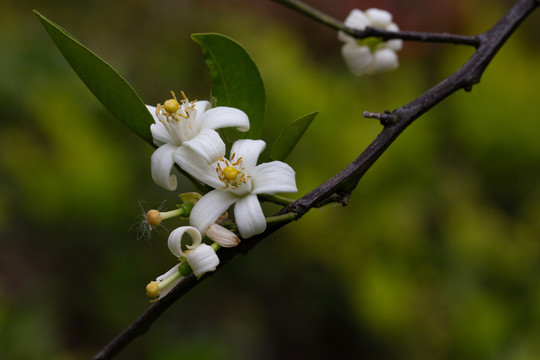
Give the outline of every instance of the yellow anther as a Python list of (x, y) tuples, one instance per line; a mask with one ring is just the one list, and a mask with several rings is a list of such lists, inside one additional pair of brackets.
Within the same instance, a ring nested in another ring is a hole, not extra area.
[(179, 110), (180, 106), (180, 105), (176, 99), (170, 99), (166, 101), (165, 102), (163, 106), (164, 109), (167, 113), (172, 114), (176, 113)]
[(151, 298), (155, 298), (159, 297), (159, 286), (157, 282), (155, 281), (151, 281), (146, 287), (146, 292), (147, 296)]
[(231, 181), (236, 179), (240, 172), (236, 168), (229, 166), (223, 169), (223, 174), (227, 180)]

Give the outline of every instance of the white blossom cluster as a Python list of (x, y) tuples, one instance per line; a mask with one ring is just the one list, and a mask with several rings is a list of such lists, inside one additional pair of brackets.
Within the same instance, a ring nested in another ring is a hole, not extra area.
[[(151, 170), (153, 180), (165, 189), (173, 191), (177, 189), (177, 178), (170, 174), (175, 164), (196, 179), (214, 189), (195, 201), (189, 216), (190, 226), (183, 226), (171, 232), (168, 242), (170, 251), (180, 259), (188, 263), (194, 274), (198, 277), (209, 271), (214, 271), (219, 263), (214, 247), (202, 243), (202, 237), (206, 235), (220, 246), (236, 246), (240, 240), (233, 232), (217, 224), (218, 219), (234, 204), (234, 215), (237, 228), (242, 238), (247, 238), (263, 232), (266, 228), (266, 220), (257, 196), (263, 193), (268, 194), (296, 192), (295, 171), (288, 165), (280, 161), (274, 161), (257, 165), (258, 157), (267, 145), (261, 140), (241, 139), (233, 143), (230, 152), (230, 156), (226, 158), (226, 145), (216, 130), (233, 126), (240, 131), (248, 131), (250, 126), (248, 116), (241, 110), (229, 107), (212, 107), (208, 101), (189, 101), (182, 91), (183, 99), (179, 103), (175, 97), (156, 107), (146, 106), (153, 116), (155, 123), (150, 126), (156, 148), (151, 158)], [(152, 297), (164, 296), (180, 278), (181, 272), (178, 265), (165, 274), (159, 277), (147, 287), (147, 293)], [(187, 251), (182, 251), (182, 236), (187, 233), (192, 239), (192, 245), (187, 246)]]
[[(344, 42), (342, 49), (342, 55), (346, 64), (351, 72), (358, 76), (365, 74), (372, 74), (396, 69), (399, 65), (398, 58), (396, 52), (402, 49), (402, 39), (394, 39), (386, 41), (375, 38), (357, 39), (342, 32), (338, 32), (338, 39)], [(399, 31), (398, 27), (392, 20), (392, 15), (388, 11), (372, 8), (365, 11), (353, 9), (344, 22), (344, 26), (358, 30), (364, 30), (368, 27), (390, 31)]]

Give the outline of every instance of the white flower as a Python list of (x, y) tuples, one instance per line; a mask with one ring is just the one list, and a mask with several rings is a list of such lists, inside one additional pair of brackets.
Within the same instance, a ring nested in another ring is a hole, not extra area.
[(153, 181), (168, 190), (175, 190), (177, 186), (177, 178), (171, 173), (175, 160), (181, 167), (184, 159), (180, 155), (173, 157), (174, 153), (180, 148), (187, 147), (201, 156), (209, 163), (217, 161), (225, 150), (225, 145), (215, 130), (228, 127), (235, 127), (241, 131), (249, 131), (249, 120), (246, 114), (238, 109), (227, 107), (221, 107), (211, 108), (209, 101), (189, 101), (182, 91), (183, 100), (180, 105), (175, 98), (168, 100), (163, 105), (159, 104), (155, 107), (146, 105), (148, 109), (154, 118), (155, 124), (151, 124), (151, 131), (155, 144), (160, 147), (155, 150), (151, 158), (151, 169)]
[[(402, 39), (394, 39), (385, 41), (375, 38), (357, 39), (342, 32), (338, 32), (338, 38), (343, 41), (342, 52), (343, 57), (350, 71), (356, 75), (371, 74), (384, 71), (392, 70), (398, 67), (399, 63), (396, 52), (402, 49)], [(389, 31), (399, 31), (398, 26), (392, 22), (392, 16), (388, 11), (372, 8), (363, 12), (357, 9), (352, 10), (344, 22), (345, 26), (359, 30), (363, 30), (367, 27), (371, 27)]]
[(237, 226), (242, 237), (247, 238), (260, 233), (266, 229), (266, 220), (256, 194), (264, 193), (271, 194), (285, 192), (296, 192), (295, 172), (290, 166), (280, 161), (275, 161), (261, 164), (257, 166), (257, 159), (267, 144), (261, 140), (246, 140), (237, 140), (232, 146), (230, 159), (222, 158), (209, 166), (203, 158), (197, 156), (188, 148), (182, 147), (174, 154), (187, 160), (182, 167), (193, 176), (203, 182), (215, 188), (200, 199), (193, 208), (190, 215), (190, 224), (204, 233), (231, 205), (235, 204), (234, 213)]
[[(191, 226), (183, 226), (172, 231), (168, 240), (168, 247), (173, 254), (179, 258), (185, 257), (186, 261), (190, 266), (195, 276), (200, 277), (205, 273), (210, 271), (214, 271), (219, 264), (219, 259), (212, 247), (203, 243), (201, 233), (195, 228)], [(185, 232), (192, 238), (192, 245), (187, 245), (187, 251), (182, 251), (182, 239)]]

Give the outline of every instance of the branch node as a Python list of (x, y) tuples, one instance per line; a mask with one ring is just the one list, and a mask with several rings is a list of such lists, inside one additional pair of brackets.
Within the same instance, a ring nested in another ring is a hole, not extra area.
[(371, 118), (378, 119), (381, 124), (385, 127), (393, 125), (397, 122), (398, 118), (395, 114), (387, 110), (383, 113), (369, 112), (364, 110), (363, 115), (366, 118)]

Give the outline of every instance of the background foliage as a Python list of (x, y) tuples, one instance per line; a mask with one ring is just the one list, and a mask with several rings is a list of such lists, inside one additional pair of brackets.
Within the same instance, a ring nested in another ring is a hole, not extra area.
[[(98, 1), (7, 2), (0, 14), (0, 349), (6, 359), (86, 359), (92, 355), (147, 307), (144, 285), (176, 261), (166, 250), (167, 231), (158, 232), (150, 241), (136, 240), (136, 232), (129, 230), (141, 213), (138, 198), (155, 206), (166, 198), (173, 207), (175, 196), (153, 185), (149, 172), (151, 148), (114, 119), (83, 85), (56, 49), (31, 10), (36, 9), (59, 24), (117, 69), (149, 105), (162, 101), (173, 91), (184, 90), (190, 98), (209, 99), (210, 76), (197, 45), (190, 38), (191, 33), (216, 31), (227, 34), (246, 47), (260, 68), (267, 92), (267, 121), (262, 135), (270, 143), (289, 122), (312, 111), (321, 111), (287, 161), (296, 169), (300, 196), (348, 164), (378, 134), (379, 124), (361, 117), (362, 111), (392, 109), (411, 100), (458, 68), (473, 51), (463, 47), (408, 43), (400, 54), (401, 68), (391, 73), (358, 79), (349, 75), (341, 59), (335, 33), (268, 1), (135, 1), (129, 3)], [(530, 359), (540, 358), (540, 285), (540, 156), (537, 96), (540, 81), (539, 16), (535, 12), (502, 49), (472, 93), (459, 92), (414, 123), (364, 177), (347, 208), (329, 207), (314, 211), (262, 243), (247, 257), (236, 259), (170, 309), (144, 337), (131, 344), (118, 359), (244, 359), (299, 358)], [(309, 2), (342, 20), (352, 8), (387, 7), (402, 29), (473, 34), (489, 28), (509, 6), (510, 1), (340, 1), (330, 6), (323, 0)], [(186, 182), (179, 188), (191, 190)]]

